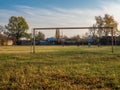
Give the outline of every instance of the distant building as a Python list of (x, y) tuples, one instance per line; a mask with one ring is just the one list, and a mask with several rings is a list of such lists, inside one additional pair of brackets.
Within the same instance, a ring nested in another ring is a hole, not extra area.
[(21, 45), (31, 45), (32, 44), (31, 40), (20, 40)]
[(41, 45), (49, 45), (49, 42), (45, 40), (40, 40), (39, 43)]
[(55, 45), (57, 41), (57, 39), (53, 37), (49, 38), (45, 39), (47, 40), (36, 40), (35, 43), (37, 45)]
[(76, 40), (74, 39), (65, 39), (64, 42), (66, 45), (72, 45), (76, 44)]
[(6, 45), (11, 46), (13, 45), (13, 40), (7, 40)]
[(51, 45), (55, 45), (57, 41), (57, 39), (53, 37), (49, 38), (47, 38), (46, 41)]
[(48, 41), (57, 41), (57, 39), (53, 37), (45, 39)]
[(9, 39), (6, 35), (2, 34), (0, 34), (0, 45), (3, 46), (8, 46), (13, 45), (13, 40)]

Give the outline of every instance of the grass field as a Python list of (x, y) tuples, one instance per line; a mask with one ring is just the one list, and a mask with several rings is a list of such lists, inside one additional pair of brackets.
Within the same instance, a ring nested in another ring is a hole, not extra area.
[(120, 90), (120, 47), (116, 46), (115, 51), (112, 55), (111, 51), (111, 47), (110, 46), (98, 47), (100, 48), (93, 46), (94, 47), (80, 46), (81, 47), (73, 46), (64, 46), (66, 47), (58, 46), (37, 46), (36, 49), (37, 54), (31, 54), (31, 47), (29, 46), (0, 46), (0, 90)]

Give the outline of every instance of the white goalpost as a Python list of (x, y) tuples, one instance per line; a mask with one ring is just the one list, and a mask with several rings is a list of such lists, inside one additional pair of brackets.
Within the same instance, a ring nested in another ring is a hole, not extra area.
[(113, 27), (51, 27), (49, 28), (33, 28), (33, 40), (32, 49), (32, 53), (35, 53), (36, 52), (35, 48), (36, 44), (35, 39), (35, 31), (42, 30), (54, 30), (58, 29), (61, 30), (62, 29), (67, 30), (72, 29), (77, 30), (90, 29), (111, 29), (111, 38), (112, 36), (111, 40), (112, 38), (111, 42), (112, 40), (111, 44), (112, 46), (111, 51), (113, 54), (114, 50), (114, 45), (113, 32)]

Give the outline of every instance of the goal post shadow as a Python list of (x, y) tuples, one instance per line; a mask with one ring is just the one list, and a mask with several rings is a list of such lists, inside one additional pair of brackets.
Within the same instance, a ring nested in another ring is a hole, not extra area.
[(111, 47), (111, 52), (114, 53), (114, 45), (113, 32), (113, 27), (52, 27), (48, 28), (33, 28), (33, 36), (32, 49), (32, 53), (36, 53), (36, 49), (35, 48), (36, 44), (35, 39), (35, 31), (44, 30), (54, 30), (58, 29), (61, 30), (62, 29), (67, 30), (72, 29), (76, 30), (89, 29), (111, 29), (111, 38), (112, 36), (111, 40), (112, 41), (111, 44), (112, 49)]

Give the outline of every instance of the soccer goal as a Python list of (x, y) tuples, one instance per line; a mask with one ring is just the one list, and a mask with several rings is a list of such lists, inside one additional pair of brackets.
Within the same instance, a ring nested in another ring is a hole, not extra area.
[(72, 29), (77, 30), (90, 29), (111, 29), (111, 38), (112, 36), (111, 41), (111, 50), (112, 54), (114, 51), (114, 47), (113, 49), (114, 45), (113, 32), (113, 27), (52, 27), (48, 28), (33, 28), (33, 40), (32, 49), (32, 53), (36, 53), (35, 45), (36, 46), (35, 33), (36, 31), (45, 30), (57, 30), (55, 29), (64, 30), (71, 30)]

